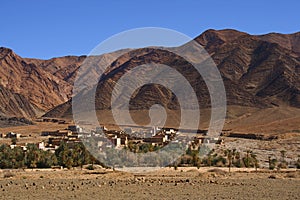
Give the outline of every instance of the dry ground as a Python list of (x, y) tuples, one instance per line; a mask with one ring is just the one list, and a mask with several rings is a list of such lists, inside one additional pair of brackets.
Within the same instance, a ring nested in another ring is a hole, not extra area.
[[(226, 121), (223, 128), (233, 132), (246, 133), (278, 134), (277, 135), (289, 133), (296, 133), (300, 134), (300, 109), (288, 107), (276, 107), (265, 109), (260, 109), (248, 107), (234, 106), (227, 106), (227, 112)], [(0, 127), (0, 133), (5, 133), (11, 131), (27, 135), (38, 135), (45, 130), (50, 130), (65, 129), (68, 124), (62, 124), (47, 122), (35, 122), (35, 125), (8, 127), (4, 128)], [(145, 125), (150, 124), (149, 111), (143, 110), (141, 111), (132, 111), (131, 116), (137, 124)], [(106, 124), (109, 128), (116, 128), (115, 123), (110, 111), (99, 111), (97, 113), (99, 122), (102, 124)], [(170, 119), (167, 120), (166, 125), (172, 127), (178, 127), (181, 121), (180, 116), (177, 112), (168, 110), (167, 112)], [(207, 129), (210, 121), (210, 109), (201, 109), (200, 123), (199, 128), (202, 129)], [(82, 123), (90, 124), (90, 113), (82, 114), (82, 115), (85, 120)], [(195, 119), (186, 119), (186, 121), (181, 124), (186, 128), (190, 128), (190, 124)], [(73, 116), (68, 116), (67, 120), (70, 124)], [(156, 118), (161, 118), (161, 116), (155, 116), (155, 112), (153, 115)]]
[(34, 136), (38, 136), (40, 135), (42, 131), (54, 131), (59, 129), (62, 130), (66, 128), (70, 124), (61, 124), (50, 122), (33, 122), (36, 124), (32, 125), (19, 126), (5, 127), (0, 127), (0, 133), (14, 132), (22, 134), (24, 136), (28, 136), (30, 135), (34, 137)]
[[(273, 134), (296, 133), (300, 133), (300, 108), (284, 107), (285, 106), (260, 109), (251, 107), (235, 106), (227, 106), (226, 121), (224, 125), (224, 129), (231, 130), (232, 132), (251, 133)], [(166, 126), (178, 128), (180, 126), (189, 129), (194, 124), (195, 118), (188, 118), (183, 121), (181, 119), (180, 112), (172, 110), (166, 110), (167, 115)], [(99, 122), (106, 125), (110, 128), (117, 128), (113, 124), (130, 125), (130, 123), (123, 122), (119, 123), (116, 123), (110, 111), (106, 110), (98, 110), (97, 114)], [(148, 125), (151, 120), (148, 110), (135, 110), (130, 112), (132, 118), (136, 124), (143, 125)], [(209, 126), (211, 110), (209, 109), (200, 109), (200, 118), (199, 129), (207, 129)], [(82, 118), (84, 119), (83, 124), (87, 124), (91, 121), (90, 117), (90, 113), (82, 113)], [(162, 117), (154, 112), (152, 115), (155, 121), (160, 121)], [(189, 111), (192, 115), (199, 112), (193, 111)], [(68, 119), (72, 119), (72, 116), (68, 116)], [(122, 112), (123, 111), (119, 111), (121, 116)]]
[[(134, 174), (123, 172), (112, 172), (111, 170), (99, 169), (92, 171), (76, 169), (74, 170), (38, 170), (14, 171), (10, 172), (6, 171), (2, 171), (0, 181), (0, 199), (86, 199), (191, 199), (281, 199), (300, 199), (300, 171), (261, 171), (255, 172), (251, 171), (235, 172), (227, 173), (228, 169), (201, 168), (198, 170), (195, 168), (180, 168), (176, 171), (172, 168), (165, 168), (160, 170), (141, 174)], [(3, 178), (4, 175), (8, 177), (9, 173), (15, 175), (10, 178)]]
[(300, 133), (296, 134), (286, 134), (286, 137), (274, 140), (269, 141), (261, 140), (257, 140), (237, 138), (232, 138), (226, 137), (225, 140), (224, 145), (216, 148), (221, 149), (235, 149), (246, 154), (247, 150), (250, 150), (256, 154), (259, 161), (260, 167), (268, 168), (268, 157), (275, 158), (280, 161), (282, 157), (281, 152), (283, 149), (285, 152), (285, 160), (289, 163), (293, 163), (299, 158), (300, 154)]
[[(0, 133), (5, 133), (12, 132), (19, 133), (23, 136), (18, 140), (17, 144), (36, 143), (46, 140), (47, 140), (47, 137), (41, 137), (41, 132), (44, 131), (48, 131), (63, 130), (67, 128), (70, 123), (62, 124), (55, 123), (51, 122), (35, 122), (35, 124), (33, 125), (16, 126), (10, 127), (0, 127)], [(7, 138), (0, 138), (0, 144), (11, 144), (11, 139)]]

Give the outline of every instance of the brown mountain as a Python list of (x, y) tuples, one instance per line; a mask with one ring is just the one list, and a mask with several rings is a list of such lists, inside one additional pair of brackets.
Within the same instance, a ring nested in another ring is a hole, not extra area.
[[(251, 35), (233, 30), (209, 30), (194, 39), (199, 43), (207, 50), (218, 67), (224, 80), (227, 96), (227, 101), (228, 105), (234, 105), (257, 108), (265, 108), (277, 106), (290, 106), (300, 108), (300, 64), (299, 49), (297, 45), (300, 39), (300, 33), (288, 35), (274, 33), (260, 36)], [(144, 64), (150, 61), (173, 66), (189, 79), (193, 84), (194, 89), (199, 97), (199, 102), (200, 106), (205, 107), (210, 104), (208, 92), (203, 81), (200, 76), (192, 72), (192, 67), (174, 55), (166, 51), (148, 48), (135, 50), (122, 56), (112, 63), (105, 75), (99, 83), (96, 98), (96, 108), (100, 110), (110, 108), (110, 95), (116, 81), (129, 70), (139, 65)], [(179, 108), (174, 99), (172, 93), (157, 85), (143, 87), (138, 91), (132, 99), (131, 104), (134, 108), (148, 108), (155, 103), (159, 102), (170, 109)], [(70, 101), (47, 113), (46, 116), (63, 116), (70, 115)]]
[(263, 40), (266, 41), (273, 43), (276, 43), (285, 48), (291, 51), (297, 55), (298, 56), (300, 56), (300, 32), (298, 32), (293, 34), (289, 34), (271, 33), (259, 36), (258, 37)]
[(49, 59), (50, 60), (31, 59), (25, 58), (26, 63), (30, 63), (34, 64), (39, 67), (57, 77), (60, 79), (65, 81), (72, 85), (74, 80), (74, 76), (76, 71), (82, 63), (86, 57), (87, 56), (64, 56), (66, 57), (61, 57)]
[[(8, 116), (29, 117), (35, 117), (42, 114), (56, 106), (65, 102), (71, 97), (72, 84), (64, 80), (68, 78), (74, 70), (75, 66), (79, 66), (79, 63), (84, 59), (81, 57), (67, 57), (52, 59), (47, 61), (34, 59), (25, 59), (15, 54), (12, 50), (2, 47), (0, 50), (0, 83), (2, 91), (2, 96), (0, 103), (0, 107), (2, 107), (2, 115)], [(4, 99), (11, 97), (12, 100), (8, 102)]]
[(16, 116), (30, 118), (35, 117), (36, 113), (35, 109), (36, 109), (23, 95), (15, 93), (12, 91), (3, 87), (4, 86), (0, 85), (0, 97), (1, 101), (0, 106), (0, 116)]
[[(258, 108), (263, 108), (287, 106), (300, 108), (300, 33), (290, 34), (283, 34), (273, 33), (257, 36), (229, 29), (220, 31), (212, 30), (206, 31), (194, 39), (207, 50), (218, 67), (224, 80), (227, 96), (227, 105)], [(59, 117), (70, 116), (71, 112), (71, 99), (72, 86), (78, 69), (86, 57), (69, 56), (45, 60), (22, 58), (7, 48), (0, 48), (0, 86), (2, 93), (0, 105), (2, 115), (31, 117), (39, 115), (50, 110), (45, 116)], [(116, 60), (112, 60), (112, 55), (119, 55), (115, 52), (106, 54), (95, 58), (111, 64), (99, 83), (96, 104), (97, 109), (106, 109), (110, 107), (110, 93), (113, 87), (113, 83), (129, 70), (140, 64), (144, 64), (151, 60), (160, 63), (174, 66), (191, 81), (199, 99), (200, 107), (206, 107), (210, 105), (207, 88), (199, 75), (193, 72), (190, 65), (166, 51), (148, 48), (131, 51), (123, 55)], [(131, 102), (132, 108), (148, 108), (154, 103), (159, 102), (171, 109), (179, 108), (174, 95), (160, 85), (144, 86), (136, 92)], [(99, 71), (95, 70), (86, 79), (99, 75)], [(15, 99), (10, 104), (7, 99)]]
[[(299, 50), (296, 44), (300, 39), (300, 34), (285, 35), (281, 34), (269, 34), (261, 36), (253, 36), (232, 30), (227, 30), (219, 31), (209, 30), (195, 39), (206, 48), (211, 49), (210, 45), (214, 40), (218, 41), (218, 48), (211, 52), (213, 59), (217, 65), (223, 76), (229, 79), (238, 85), (242, 89), (250, 93), (254, 96), (262, 99), (271, 101), (277, 104), (283, 104), (298, 107), (300, 107), (300, 68)], [(208, 42), (203, 38), (214, 38), (212, 42)], [(224, 35), (228, 36), (231, 39), (227, 39)], [(227, 89), (231, 88), (231, 86), (227, 85)], [(289, 38), (285, 40), (284, 38)]]

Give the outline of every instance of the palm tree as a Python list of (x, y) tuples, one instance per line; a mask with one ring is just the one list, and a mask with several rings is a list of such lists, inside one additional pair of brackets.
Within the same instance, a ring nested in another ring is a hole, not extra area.
[(282, 150), (280, 151), (281, 155), (281, 162), (285, 162), (286, 151), (284, 150)]
[(26, 161), (27, 167), (32, 168), (32, 169), (37, 167), (37, 163), (39, 162), (41, 155), (40, 151), (36, 145), (34, 144), (28, 144), (27, 147), (26, 157)]
[(250, 156), (252, 153), (252, 151), (248, 150), (246, 152), (246, 157), (243, 158), (243, 160), (245, 167), (250, 168), (248, 167), (254, 166), (253, 161), (252, 163), (252, 158)]
[(284, 150), (282, 150), (280, 151), (281, 155), (281, 161), (279, 165), (277, 166), (280, 168), (286, 168), (287, 167), (287, 163), (285, 159), (286, 155), (286, 151)]
[(59, 165), (65, 167), (70, 167), (71, 162), (72, 164), (73, 166), (73, 160), (72, 158), (72, 162), (69, 157), (72, 156), (72, 152), (71, 151), (68, 147), (66, 143), (63, 140), (60, 144), (60, 146), (55, 150), (55, 154), (57, 158), (58, 162)]
[(227, 155), (228, 163), (229, 172), (231, 172), (231, 168), (233, 156), (233, 151), (228, 149), (227, 150), (226, 149), (224, 153), (225, 155), (226, 157)]
[(254, 153), (252, 151), (250, 155), (252, 157), (250, 158), (254, 161), (254, 165), (256, 172), (258, 167), (259, 167), (259, 163), (257, 157), (258, 156)]

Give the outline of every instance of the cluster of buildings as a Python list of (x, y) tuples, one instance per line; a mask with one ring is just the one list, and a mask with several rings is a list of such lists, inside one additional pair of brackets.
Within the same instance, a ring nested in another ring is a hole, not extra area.
[[(54, 152), (56, 148), (58, 148), (61, 142), (64, 141), (71, 147), (75, 144), (81, 142), (79, 138), (79, 134), (82, 133), (82, 129), (78, 126), (74, 125), (70, 125), (67, 129), (63, 130), (49, 131), (43, 131), (41, 134), (42, 138), (45, 137), (41, 142), (36, 143), (37, 147), (42, 150), (49, 150)], [(0, 138), (9, 138), (13, 139), (13, 138), (17, 139), (17, 140), (24, 136), (20, 135), (22, 134), (11, 132), (7, 132), (9, 133), (0, 133)], [(12, 143), (10, 146), (12, 149), (18, 146), (20, 146), (25, 152), (27, 149), (27, 144), (22, 143), (18, 142), (18, 144), (16, 144)]]
[[(177, 129), (170, 128), (148, 127), (124, 126), (122, 131), (113, 130), (109, 130), (105, 127), (97, 127), (95, 130), (88, 133), (85, 133), (81, 127), (77, 125), (69, 125), (67, 129), (62, 130), (48, 131), (42, 131), (40, 136), (45, 137), (41, 142), (37, 143), (38, 148), (42, 150), (46, 150), (55, 151), (63, 140), (71, 149), (76, 143), (80, 143), (84, 139), (88, 140), (91, 136), (97, 144), (97, 148), (100, 150), (104, 148), (121, 148), (128, 147), (129, 144), (137, 145), (142, 144), (150, 144), (153, 146), (164, 146), (171, 142), (184, 142), (194, 147), (195, 148), (199, 147), (202, 143), (222, 144), (223, 141), (218, 138), (211, 138), (207, 137), (205, 131), (198, 134), (191, 139), (189, 135), (189, 130), (183, 130), (183, 133), (179, 133)], [(6, 134), (0, 134), (0, 137), (5, 138), (20, 138), (21, 134), (10, 132)], [(19, 145), (26, 151), (26, 145)], [(16, 146), (15, 144), (10, 146), (13, 148)]]
[(121, 131), (113, 130), (109, 130), (104, 127), (100, 127), (96, 128), (96, 130), (89, 133), (82, 133), (78, 135), (78, 138), (88, 141), (91, 136), (95, 142), (96, 141), (99, 150), (106, 148), (122, 148), (126, 147), (130, 144), (136, 145), (145, 143), (150, 144), (154, 146), (158, 146), (165, 145), (169, 142), (174, 138), (176, 134), (176, 130), (172, 129), (161, 129), (157, 127), (151, 127), (153, 128), (145, 127), (132, 127), (128, 126)]
[[(103, 129), (104, 131), (105, 136), (109, 139), (114, 146), (115, 148), (119, 148), (126, 147), (129, 143), (137, 145), (147, 143), (145, 144), (150, 144), (154, 146), (162, 146), (167, 144), (175, 137), (177, 130), (173, 129), (163, 129), (156, 127), (147, 127), (143, 128), (139, 127), (127, 127), (123, 129), (125, 130), (123, 131), (110, 131)], [(104, 143), (99, 141), (98, 146), (99, 148), (103, 147)]]
[(17, 133), (11, 132), (6, 133), (8, 134), (2, 133), (0, 134), (0, 138), (14, 138), (18, 139), (21, 138), (22, 135)]
[(46, 142), (42, 142), (38, 144), (40, 149), (45, 150), (54, 150), (57, 148), (58, 148), (62, 141), (66, 142), (66, 144), (70, 147), (74, 146), (74, 144), (81, 142), (80, 138), (79, 137), (80, 135), (83, 131), (81, 127), (77, 125), (69, 125), (67, 129), (63, 130), (49, 131), (43, 131), (40, 136), (47, 137), (47, 141)]
[(104, 148), (121, 148), (128, 147), (129, 144), (137, 145), (144, 144), (150, 144), (153, 146), (164, 146), (171, 142), (176, 143), (182, 143), (193, 146), (194, 148), (198, 148), (202, 144), (222, 144), (223, 140), (219, 138), (210, 137), (205, 134), (208, 132), (202, 132), (191, 137), (192, 136), (188, 133), (192, 130), (184, 130), (181, 134), (177, 129), (169, 128), (147, 127), (133, 127), (127, 126), (123, 131), (109, 130), (104, 127), (100, 127), (96, 129), (96, 131), (88, 134), (84, 134), (80, 135), (80, 138), (87, 139), (92, 136), (93, 140), (97, 142), (97, 146), (100, 150)]

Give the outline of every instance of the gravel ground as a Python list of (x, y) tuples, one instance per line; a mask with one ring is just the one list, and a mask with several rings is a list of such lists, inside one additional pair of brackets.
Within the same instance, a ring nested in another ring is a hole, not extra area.
[[(3, 175), (0, 179), (0, 199), (94, 199), (194, 199), (296, 199), (300, 199), (300, 171), (278, 171), (240, 172), (236, 171), (229, 173), (225, 169), (210, 169), (180, 168), (177, 170), (166, 168), (161, 170), (143, 174), (133, 174), (122, 172), (114, 172), (102, 169), (93, 171), (82, 170), (30, 171), (32, 170), (24, 171), (1, 172)], [(4, 178), (4, 174), (8, 177), (9, 173), (14, 176), (9, 178)]]

